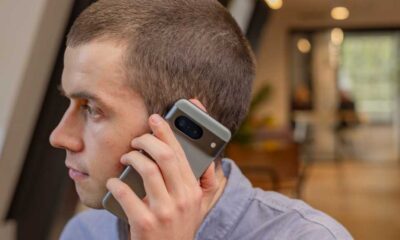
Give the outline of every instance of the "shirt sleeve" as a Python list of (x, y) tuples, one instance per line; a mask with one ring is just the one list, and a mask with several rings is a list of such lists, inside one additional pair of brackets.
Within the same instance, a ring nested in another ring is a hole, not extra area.
[(353, 239), (351, 235), (339, 224), (332, 224), (328, 227), (323, 224), (312, 222), (304, 223), (297, 226), (295, 231), (291, 233), (294, 235), (289, 239), (304, 240), (351, 240)]

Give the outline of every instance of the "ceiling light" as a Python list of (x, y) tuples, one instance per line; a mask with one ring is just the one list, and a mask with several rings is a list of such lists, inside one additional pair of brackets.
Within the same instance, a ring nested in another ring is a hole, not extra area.
[(344, 38), (344, 34), (342, 29), (338, 28), (334, 28), (333, 30), (332, 28), (331, 35), (331, 41), (334, 45), (338, 45), (337, 46), (342, 44)]
[(306, 53), (310, 52), (311, 48), (311, 44), (308, 39), (304, 38), (300, 38), (297, 43), (297, 47), (300, 52), (302, 53)]
[(270, 8), (276, 10), (281, 8), (283, 4), (283, 0), (265, 0), (265, 1)]
[(345, 7), (334, 7), (331, 11), (331, 17), (336, 20), (344, 20), (348, 18), (349, 16), (349, 10)]

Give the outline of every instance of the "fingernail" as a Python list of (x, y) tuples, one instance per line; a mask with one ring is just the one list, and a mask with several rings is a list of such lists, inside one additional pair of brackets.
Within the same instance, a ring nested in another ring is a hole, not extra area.
[(160, 117), (158, 114), (153, 114), (151, 117), (151, 119), (152, 123), (157, 125), (158, 124), (162, 121), (161, 115)]

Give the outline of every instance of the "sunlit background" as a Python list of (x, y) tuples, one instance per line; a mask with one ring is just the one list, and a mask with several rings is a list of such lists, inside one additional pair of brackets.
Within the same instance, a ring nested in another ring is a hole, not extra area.
[[(400, 239), (400, 4), (399, 0), (219, 0), (230, 11), (249, 40), (256, 54), (258, 66), (249, 116), (227, 149), (227, 155), (235, 160), (254, 185), (269, 190), (278, 191), (291, 197), (298, 198), (331, 215), (345, 226), (356, 239)], [(48, 136), (59, 120), (68, 103), (58, 96), (56, 87), (61, 76), (65, 34), (78, 14), (93, 0), (46, 0), (24, 1), (3, 0), (0, 4), (0, 122), (0, 239), (57, 239), (66, 221), (75, 213), (82, 210), (64, 165), (64, 152), (49, 147)]]

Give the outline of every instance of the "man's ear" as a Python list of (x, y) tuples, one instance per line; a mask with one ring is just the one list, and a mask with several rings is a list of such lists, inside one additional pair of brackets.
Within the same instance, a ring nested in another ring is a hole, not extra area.
[(204, 106), (198, 99), (192, 98), (193, 99), (189, 99), (189, 101), (201, 109), (205, 112), (207, 112), (206, 108)]

